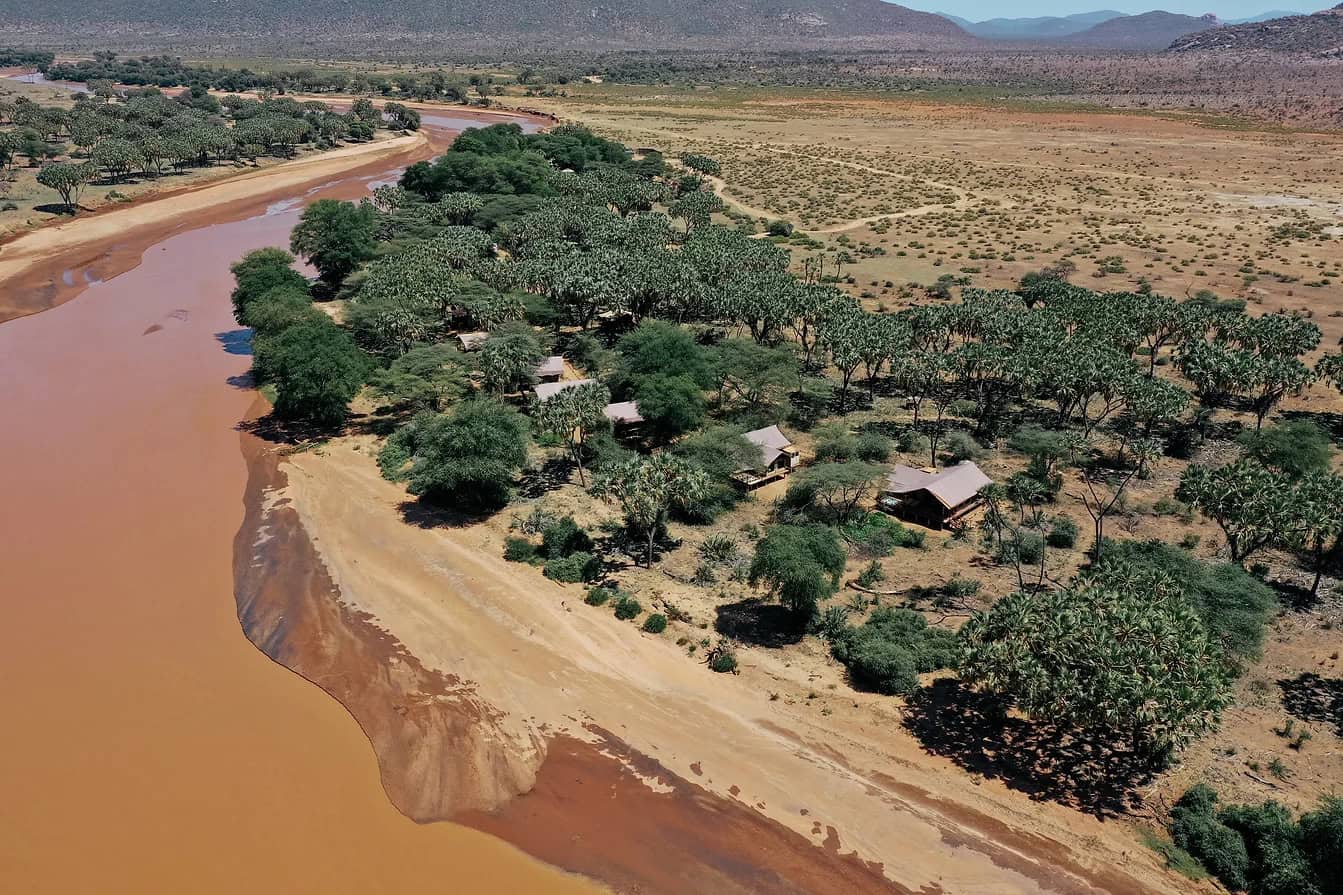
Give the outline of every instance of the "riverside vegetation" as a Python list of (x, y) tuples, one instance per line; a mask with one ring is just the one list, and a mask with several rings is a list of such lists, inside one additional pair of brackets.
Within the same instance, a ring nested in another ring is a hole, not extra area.
[(17, 214), (28, 212), (63, 214), (78, 212), (90, 188), (103, 188), (102, 201), (120, 202), (152, 185), (170, 183), (192, 173), (206, 173), (220, 168), (256, 166), (268, 159), (289, 159), (302, 150), (323, 151), (345, 143), (369, 142), (382, 130), (404, 131), (419, 128), (418, 113), (392, 101), (378, 108), (367, 97), (356, 101), (348, 112), (337, 112), (323, 102), (299, 100), (263, 89), (257, 96), (215, 95), (199, 84), (170, 97), (156, 86), (116, 87), (110, 80), (90, 79), (88, 92), (47, 104), (20, 93), (0, 98), (0, 210)]
[[(821, 638), (854, 687), (907, 699), (914, 734), (926, 737), (973, 716), (989, 728), (1047, 731), (1027, 772), (1057, 778), (1039, 789), (1092, 810), (1170, 764), (1221, 723), (1278, 612), (1313, 612), (1330, 601), (1343, 547), (1343, 496), (1326, 415), (1282, 410), (1298, 394), (1343, 389), (1343, 356), (1322, 345), (1320, 327), (1302, 315), (1250, 313), (1244, 302), (1204, 294), (1181, 300), (1151, 291), (1100, 292), (1070, 283), (1066, 264), (1033, 272), (1012, 289), (949, 288), (896, 313), (851, 294), (849, 281), (804, 239), (727, 208), (709, 187), (719, 164), (708, 156), (635, 151), (575, 125), (527, 136), (514, 124), (465, 131), (439, 160), (419, 164), (360, 204), (321, 200), (306, 209), (289, 247), (319, 272), (315, 291), (280, 248), (255, 251), (234, 265), (236, 319), (253, 330), (256, 378), (273, 391), (277, 426), (287, 438), (322, 438), (346, 428), (379, 435), (382, 473), (473, 525), (523, 501), (504, 555), (558, 581), (592, 586), (585, 602), (678, 642), (718, 671), (736, 671), (741, 651)], [(1284, 807), (1214, 809), (1212, 795), (1194, 788), (1171, 814), (1172, 864), (1207, 867), (1233, 889), (1337, 893), (1339, 805), (1328, 800), (1296, 822)], [(1002, 456), (979, 521), (933, 539), (882, 515), (873, 504), (891, 459), (926, 466)], [(813, 458), (770, 503), (734, 489), (729, 477), (753, 456), (742, 432), (772, 424), (786, 425)], [(687, 548), (697, 557), (689, 588), (751, 588), (715, 642), (696, 633), (687, 612), (648, 585), (660, 565)], [(973, 557), (937, 586), (885, 592), (909, 551)], [(566, 359), (566, 380), (589, 379), (544, 402), (530, 396), (540, 361), (553, 353)], [(645, 425), (616, 432), (603, 410), (610, 401), (635, 401)], [(616, 507), (620, 522), (587, 529), (586, 516), (597, 506)], [(485, 333), (477, 351), (458, 350), (458, 333)], [(1164, 489), (1147, 512), (1133, 497)], [(1310, 718), (1337, 724), (1337, 705)], [(1007, 585), (990, 594), (976, 574)], [(1165, 519), (1185, 527), (1177, 543)]]

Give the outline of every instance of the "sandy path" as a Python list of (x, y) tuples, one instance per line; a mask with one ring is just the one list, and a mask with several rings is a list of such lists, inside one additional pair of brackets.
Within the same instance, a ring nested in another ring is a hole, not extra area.
[[(555, 737), (593, 744), (648, 780), (647, 791), (671, 799), (695, 788), (742, 806), (807, 840), (879, 865), (895, 891), (943, 891), (959, 893), (1116, 892), (1180, 892), (1184, 885), (1135, 848), (1123, 830), (1051, 805), (1036, 804), (989, 783), (978, 787), (949, 764), (928, 757), (902, 733), (806, 717), (796, 709), (769, 700), (761, 681), (711, 674), (669, 643), (581, 605), (581, 590), (562, 588), (500, 558), (501, 546), (485, 529), (406, 524), (403, 491), (381, 480), (367, 454), (346, 441), (291, 458), (284, 503), (294, 506), (346, 605), (388, 633), (418, 662), (454, 681), (455, 690), (435, 697), (480, 720), (452, 746), (454, 760), (470, 766), (445, 780), (427, 755), (401, 778), (384, 764), (384, 781), (396, 804), (419, 819), (501, 809), (516, 794), (545, 788), (545, 762)], [(399, 748), (373, 737), (380, 752)]]

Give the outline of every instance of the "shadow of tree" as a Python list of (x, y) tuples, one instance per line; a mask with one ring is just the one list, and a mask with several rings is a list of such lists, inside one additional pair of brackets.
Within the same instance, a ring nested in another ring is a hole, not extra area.
[(777, 648), (798, 643), (804, 638), (805, 628), (799, 622), (797, 616), (780, 604), (764, 601), (758, 598), (750, 598), (737, 602), (716, 607), (715, 630), (725, 637), (748, 644), (772, 648)]
[(1101, 817), (1113, 816), (1136, 809), (1140, 801), (1136, 788), (1150, 781), (1158, 769), (1149, 758), (1107, 739), (1091, 737), (1077, 731), (1005, 715), (1000, 700), (971, 691), (955, 679), (943, 678), (920, 690), (909, 702), (903, 722), (929, 752), (951, 759), (967, 771), (998, 780), (1038, 800), (1048, 800)]
[(1283, 705), (1287, 712), (1301, 720), (1335, 725), (1338, 734), (1343, 735), (1343, 678), (1324, 678), (1313, 672), (1305, 672), (1294, 678), (1284, 678), (1277, 681), (1282, 693)]
[(412, 498), (401, 502), (397, 507), (405, 523), (424, 529), (464, 527), (482, 522), (494, 514), (492, 510), (474, 510), (470, 511), (459, 508), (445, 506), (421, 499)]
[(243, 328), (239, 329), (215, 333), (214, 337), (228, 354), (238, 356), (253, 356), (252, 329)]
[(517, 496), (528, 500), (537, 499), (567, 484), (572, 476), (576, 466), (568, 456), (556, 456), (548, 459), (538, 467), (531, 468), (524, 472), (516, 489)]

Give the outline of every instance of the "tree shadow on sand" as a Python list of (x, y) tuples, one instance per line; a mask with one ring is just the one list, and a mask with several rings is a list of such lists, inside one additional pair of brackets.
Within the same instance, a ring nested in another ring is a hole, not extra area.
[(1335, 727), (1339, 735), (1343, 735), (1343, 678), (1324, 678), (1314, 672), (1305, 672), (1294, 678), (1284, 678), (1277, 682), (1282, 692), (1283, 706), (1289, 714), (1303, 721), (1330, 724)]
[(752, 645), (775, 648), (791, 645), (801, 642), (805, 633), (804, 627), (799, 625), (797, 616), (782, 605), (755, 598), (749, 598), (735, 603), (721, 605), (716, 608), (715, 628), (718, 633), (730, 639)]
[(966, 770), (999, 781), (1038, 800), (1052, 801), (1102, 818), (1127, 813), (1140, 805), (1137, 788), (1150, 781), (1158, 769), (1150, 759), (1108, 739), (1090, 737), (1077, 731), (1004, 715), (999, 700), (970, 691), (953, 678), (938, 679), (911, 698), (903, 722), (929, 752), (950, 759)]

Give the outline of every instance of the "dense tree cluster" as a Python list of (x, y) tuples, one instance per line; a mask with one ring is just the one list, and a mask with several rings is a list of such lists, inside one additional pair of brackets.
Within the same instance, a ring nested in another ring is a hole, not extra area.
[(91, 93), (77, 94), (72, 108), (44, 106), (22, 97), (11, 103), (0, 103), (0, 172), (6, 172), (23, 158), (28, 167), (42, 166), (37, 181), (57, 192), (66, 208), (75, 208), (89, 183), (119, 184), (131, 178), (158, 178), (172, 171), (257, 160), (263, 156), (290, 157), (301, 146), (331, 147), (342, 141), (368, 140), (382, 123), (376, 112), (373, 120), (335, 112), (321, 102), (300, 102), (283, 96), (258, 99), (232, 95), (219, 99), (198, 87), (171, 98), (154, 87), (117, 91), (107, 82), (93, 82)]

